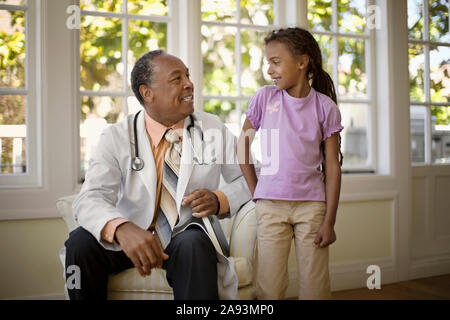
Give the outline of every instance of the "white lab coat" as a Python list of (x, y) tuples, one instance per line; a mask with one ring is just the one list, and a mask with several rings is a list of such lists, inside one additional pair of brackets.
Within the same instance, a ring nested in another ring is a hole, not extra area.
[[(101, 240), (101, 231), (107, 222), (118, 217), (127, 219), (146, 230), (153, 220), (155, 210), (156, 188), (156, 168), (149, 140), (145, 129), (144, 112), (140, 112), (137, 121), (137, 133), (140, 158), (145, 162), (144, 168), (138, 172), (131, 170), (131, 161), (134, 154), (133, 115), (129, 115), (126, 119), (105, 129), (99, 139), (98, 146), (93, 150), (89, 168), (86, 173), (85, 181), (78, 196), (73, 204), (74, 219), (98, 240), (105, 249), (120, 251), (120, 247)], [(182, 145), (182, 153), (176, 199), (177, 208), (180, 217), (190, 212), (190, 208), (181, 206), (182, 197), (198, 189), (218, 190), (221, 175), (226, 183), (220, 190), (226, 195), (230, 206), (230, 215), (234, 215), (251, 196), (235, 156), (236, 139), (226, 128), (217, 116), (203, 112), (194, 112), (195, 124), (203, 130), (205, 145), (217, 132), (222, 132), (224, 139), (222, 148), (213, 148), (219, 164), (198, 165), (192, 160), (193, 154), (201, 155), (201, 143), (197, 143), (198, 131), (191, 130), (193, 137), (196, 153), (192, 153), (191, 140), (187, 134), (187, 127), (190, 123), (189, 117), (185, 118)], [(226, 258), (218, 254), (219, 294), (220, 299), (238, 299), (237, 286), (238, 281), (231, 258)], [(161, 238), (170, 239), (170, 235), (160, 235)], [(168, 241), (162, 241), (165, 248)], [(232, 159), (235, 163), (229, 164)]]

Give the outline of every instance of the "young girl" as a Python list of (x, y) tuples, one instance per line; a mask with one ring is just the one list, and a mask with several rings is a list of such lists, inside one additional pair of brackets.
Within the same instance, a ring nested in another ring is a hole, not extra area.
[[(328, 246), (336, 240), (334, 228), (340, 192), (342, 156), (340, 149), (341, 116), (337, 107), (334, 85), (329, 75), (323, 70), (321, 52), (317, 42), (308, 31), (298, 28), (275, 30), (265, 38), (265, 55), (269, 65), (268, 73), (275, 85), (262, 87), (251, 99), (239, 141), (238, 157), (241, 168), (256, 205), (258, 250), (257, 299), (283, 299), (288, 285), (288, 259), (292, 236), (295, 240), (299, 282), (299, 299), (326, 299), (331, 297), (328, 264)], [(250, 162), (250, 146), (255, 133), (260, 128), (267, 134), (261, 135), (262, 169), (258, 180), (254, 167)], [(270, 163), (266, 155), (278, 144), (278, 155), (271, 154), (271, 159), (277, 159)], [(272, 133), (277, 130), (278, 139), (274, 139)], [(263, 170), (270, 165), (272, 170)]]

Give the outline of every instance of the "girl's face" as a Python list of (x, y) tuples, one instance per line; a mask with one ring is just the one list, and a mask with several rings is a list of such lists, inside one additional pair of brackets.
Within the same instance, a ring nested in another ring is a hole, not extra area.
[(292, 89), (301, 87), (304, 82), (307, 81), (306, 74), (306, 67), (309, 59), (304, 55), (297, 58), (291, 53), (286, 44), (278, 41), (271, 41), (266, 45), (265, 54), (267, 60), (269, 64), (268, 73), (278, 90), (287, 90), (289, 94)]

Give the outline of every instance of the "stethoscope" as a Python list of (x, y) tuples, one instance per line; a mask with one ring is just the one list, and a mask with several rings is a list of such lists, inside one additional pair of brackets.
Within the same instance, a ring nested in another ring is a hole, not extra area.
[[(194, 118), (192, 114), (189, 115), (190, 120), (190, 124), (186, 127), (189, 134), (190, 144), (194, 154), (193, 157), (194, 162), (199, 165), (206, 165), (211, 164), (216, 162), (216, 157), (212, 158), (210, 163), (204, 162), (203, 153), (203, 148), (204, 140), (203, 133), (200, 127), (195, 124)], [(139, 156), (138, 144), (137, 129), (137, 119), (139, 114), (142, 110), (141, 110), (134, 115), (133, 127), (135, 146), (135, 156), (132, 160), (131, 166), (133, 171), (138, 171), (142, 170), (144, 166), (144, 162)], [(202, 160), (200, 161), (198, 156), (193, 145), (191, 130), (192, 128), (200, 133), (202, 148)]]

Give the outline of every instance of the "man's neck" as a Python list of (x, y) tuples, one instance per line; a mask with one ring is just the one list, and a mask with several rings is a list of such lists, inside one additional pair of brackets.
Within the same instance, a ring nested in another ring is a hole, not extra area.
[(148, 117), (166, 127), (169, 128), (173, 126), (183, 119), (176, 120), (168, 119), (164, 119), (156, 115), (154, 115), (146, 110), (144, 110), (146, 113)]

